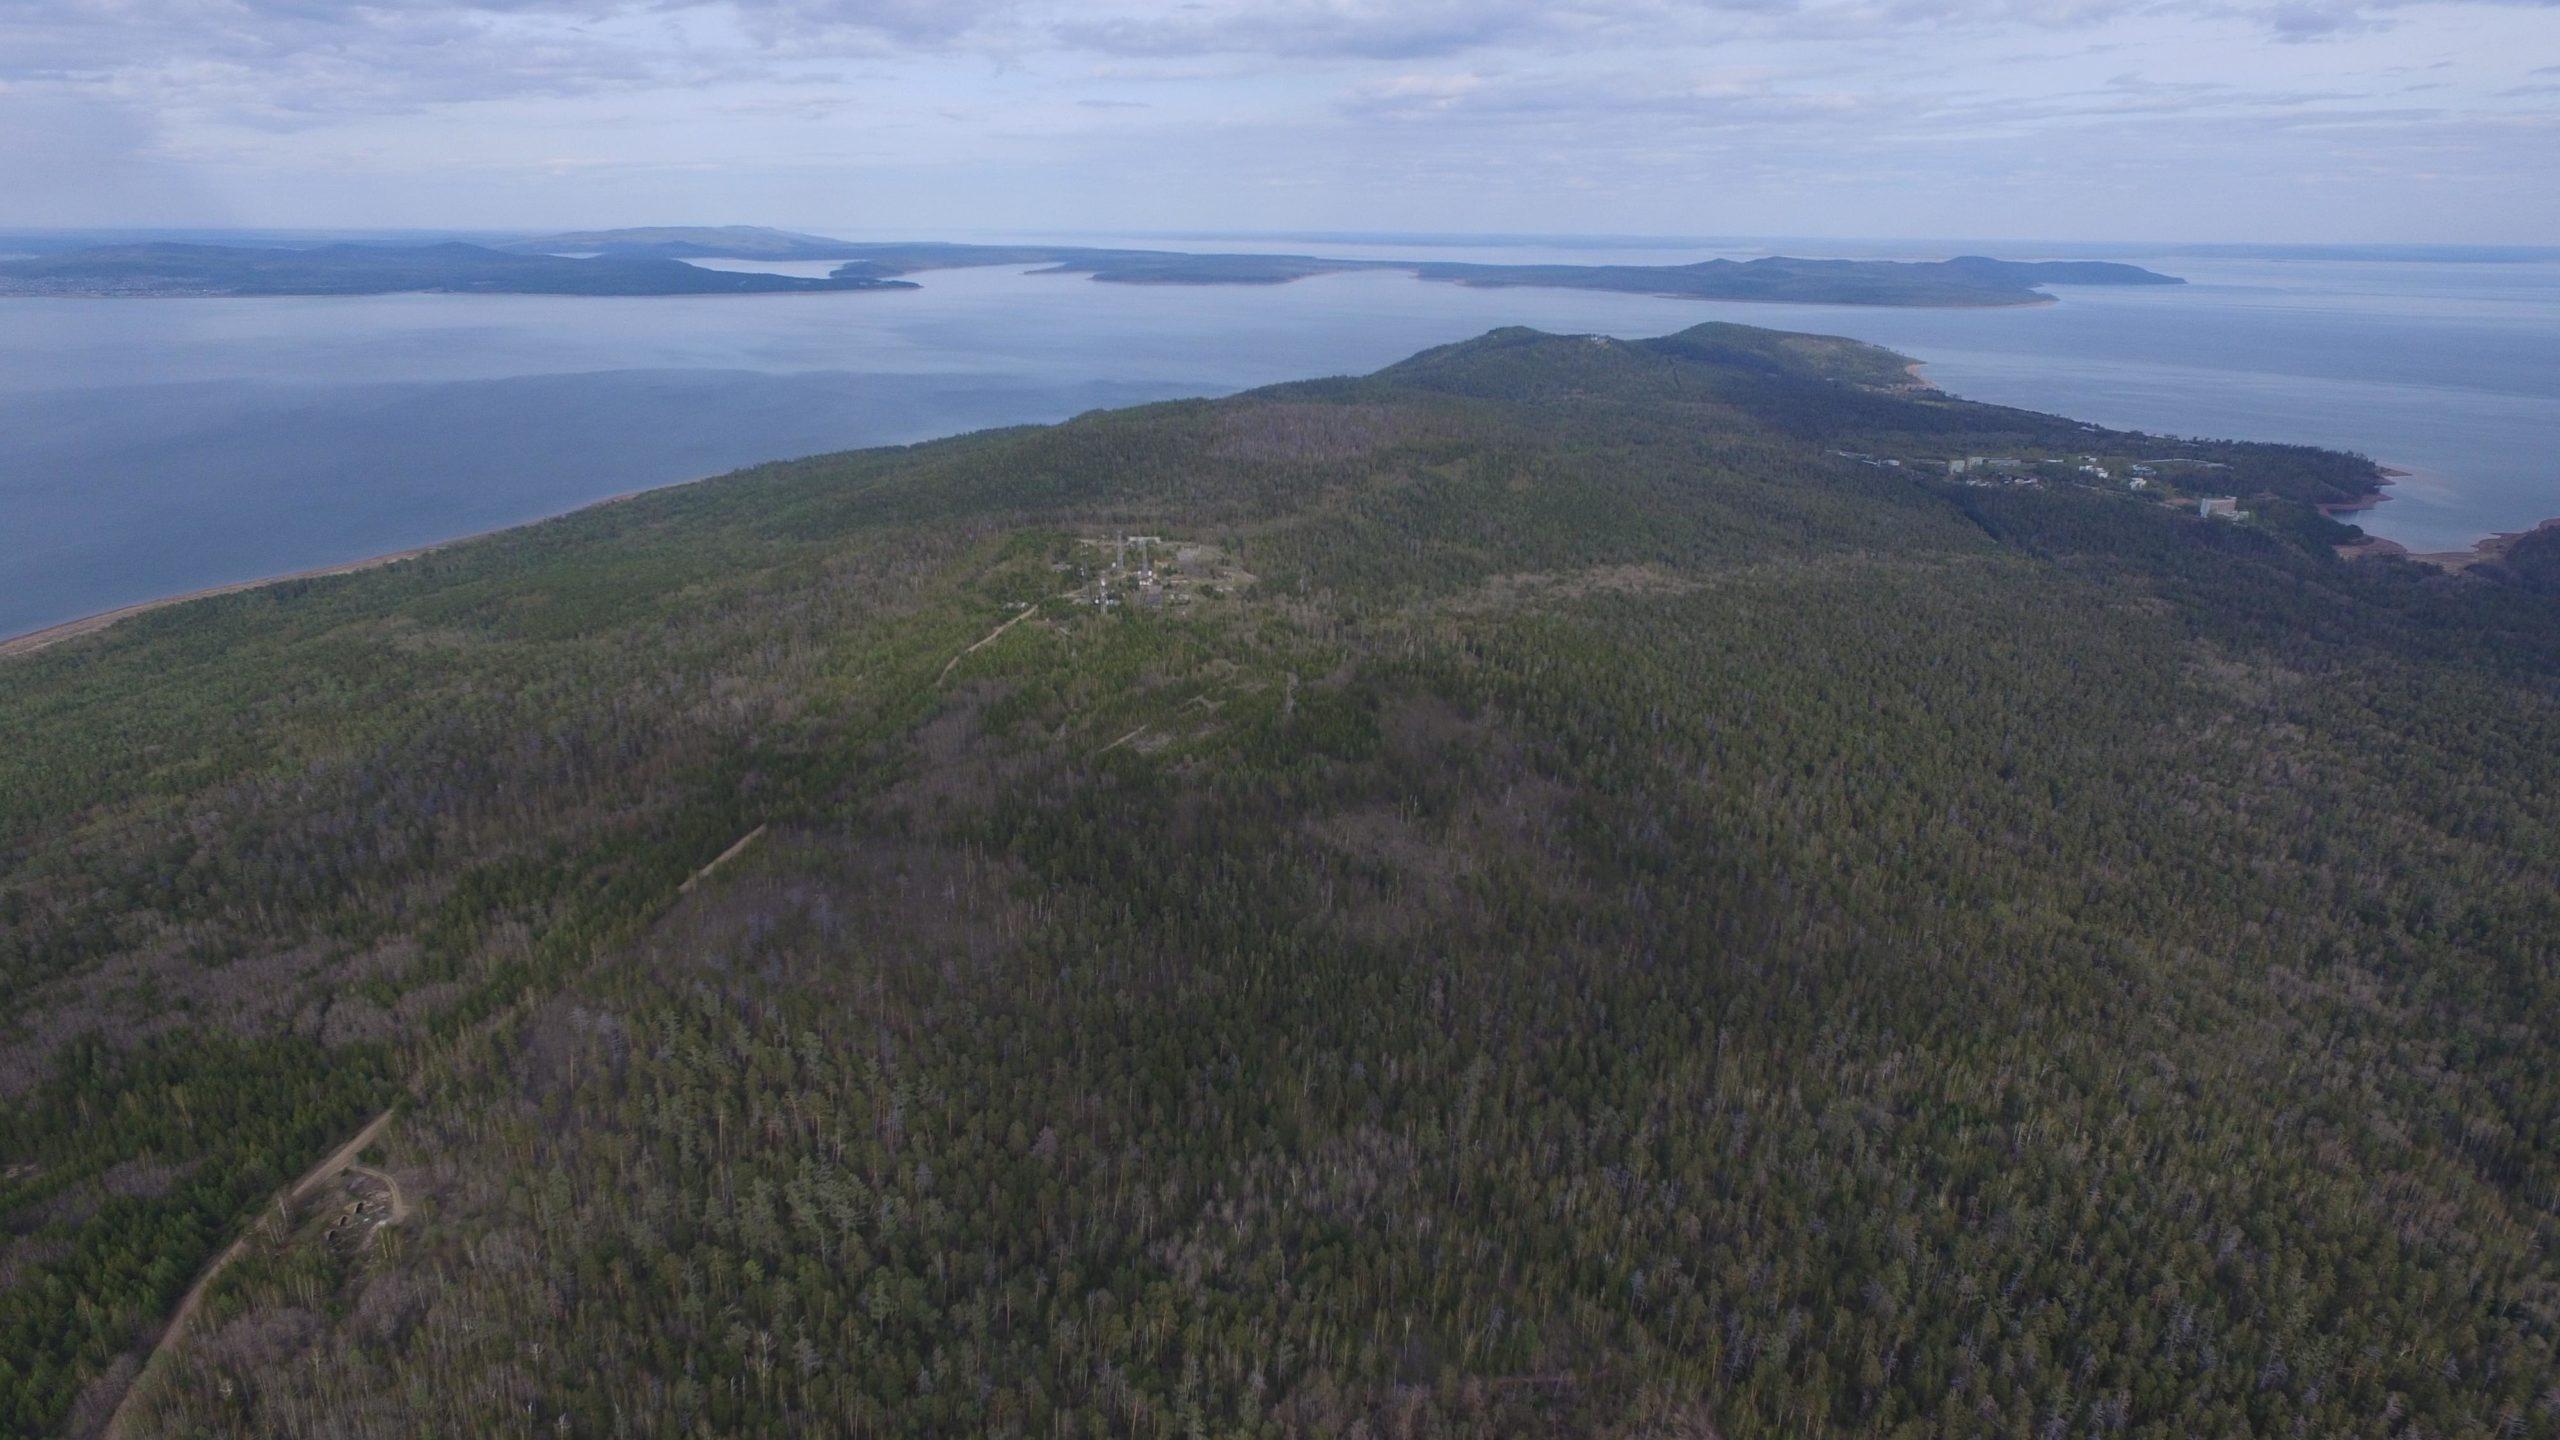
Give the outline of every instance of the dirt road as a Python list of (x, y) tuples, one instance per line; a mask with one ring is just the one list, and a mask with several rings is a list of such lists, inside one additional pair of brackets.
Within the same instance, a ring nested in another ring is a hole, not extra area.
[(743, 852), (765, 832), (767, 825), (759, 824), (680, 884), (678, 894), (690, 893), (704, 880), (728, 862)]
[[(210, 1286), (226, 1266), (246, 1251), (255, 1233), (253, 1228), (224, 1249), (203, 1271), (182, 1298), (102, 1432), (107, 1440), (122, 1440), (128, 1433), (136, 1403), (154, 1366), (178, 1344)], [(374, 1142), (395, 1116), (387, 1109), (276, 1197), (276, 1204), (285, 1205), (298, 1202), (351, 1166), (362, 1151)], [(378, 1169), (355, 1167), (385, 1184), (392, 1199), (391, 1224), (407, 1215), (406, 1200), (396, 1182)]]
[[(256, 1231), (252, 1227), (209, 1263), (180, 1301), (100, 1434), (107, 1440), (126, 1440), (138, 1399), (153, 1368), (178, 1346), (210, 1285), (228, 1264), (245, 1252)], [(380, 1182), (389, 1194), (390, 1211), (384, 1225), (400, 1223), (411, 1211), (403, 1191), (394, 1177), (377, 1168), (355, 1164), (357, 1156), (373, 1143), (394, 1119), (394, 1112), (387, 1109), (278, 1195), (274, 1202), (283, 1206), (298, 1202), (349, 1168)], [(677, 893), (688, 892), (759, 839), (768, 827), (760, 823), (683, 882)], [(1016, 621), (1033, 612), (1029, 607)]]
[[(388, 1214), (379, 1224), (385, 1226), (399, 1223), (409, 1215), (410, 1209), (404, 1193), (396, 1179), (388, 1173), (377, 1168), (360, 1164), (347, 1165), (348, 1172), (368, 1177), (384, 1187), (389, 1205)], [(367, 1244), (379, 1233), (380, 1225), (366, 1235)]]
[(995, 641), (1016, 625), (1035, 614), (1038, 608), (1037, 603), (1025, 603), (1019, 613), (1002, 623), (981, 639), (952, 657), (937, 677), (937, 685), (946, 680), (953, 669), (968, 655)]

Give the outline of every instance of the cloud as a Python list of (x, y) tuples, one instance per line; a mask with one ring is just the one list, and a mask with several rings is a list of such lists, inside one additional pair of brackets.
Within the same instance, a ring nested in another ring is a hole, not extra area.
[[(1898, 186), (1926, 174), (1948, 195), (2042, 183), (2057, 174), (2273, 167), (2245, 147), (2264, 140), (2299, 174), (2336, 172), (2392, 145), (2425, 152), (2430, 174), (2517, 172), (2519, 195), (2556, 167), (2533, 152), (2557, 64), (2518, 73), (2560, 38), (2560, 0), (431, 0), (0, 0), (0, 139), (86, 156), (129, 195), (193, 168), (323, 191), (349, 177), (445, 173), (458, 194), (480, 173), (725, 176), (796, 196), (907, 164), (920, 176), (1005, 175), (988, 210), (1013, 219), (1040, 196), (1123, 195), (1160, 183), (1171, 155), (1212, 156), (1180, 195), (1204, 208), (1246, 194), (1326, 195), (1342, 206), (1404, 204), (1425, 176), (1459, 194), (1488, 190), (1494, 173), (1595, 194), (1674, 193), (1749, 174), (1773, 187)], [(22, 158), (0, 180), (69, 192), (81, 176)], [(2164, 177), (2160, 194), (2127, 196), (2112, 215), (2184, 201)], [(2443, 88), (2410, 92), (2416, 71)]]
[(213, 219), (221, 211), (188, 170), (166, 153), (158, 125), (145, 110), (117, 100), (46, 91), (30, 92), (0, 88), (0, 131), (10, 142), (0, 146), (0, 192), (11, 196), (12, 221), (19, 224), (58, 225), (117, 223), (138, 215), (178, 208)]
[[(2278, 39), (2291, 42), (2317, 41), (2388, 28), (2401, 14), (2429, 0), (2280, 0), (2272, 5), (2250, 5), (2241, 12), (2253, 15)], [(2560, 5), (2558, 0), (2475, 0), (2475, 8), (2505, 7), (2524, 10), (2548, 10)]]
[(1146, 8), (1060, 20), (1049, 31), (1061, 44), (1123, 56), (1246, 54), (1288, 58), (1343, 57), (1395, 60), (1448, 56), (1501, 43), (1558, 34), (1590, 34), (1625, 24), (1649, 5), (1548, 3), (1528, 0), (1283, 0), (1279, 3), (1188, 4), (1172, 12)]
[[(243, 66), (272, 74), (280, 90), (309, 87), (309, 104), (356, 103), (382, 79), (384, 96), (551, 94), (653, 83), (699, 83), (753, 71), (779, 75), (826, 60), (904, 55), (981, 56), (1019, 63), (1075, 54), (1141, 62), (1228, 57), (1279, 65), (1377, 62), (1403, 65), (1504, 52), (1540, 59), (1606, 51), (1664, 56), (1735, 43), (1959, 43), (1963, 37), (2093, 33), (2168, 20), (2247, 26), (2292, 42), (2331, 40), (2392, 24), (2420, 0), (1195, 0), (1170, 6), (1150, 0), (370, 0), (9, 0), (0, 7), (0, 79), (117, 82), (170, 97)], [(2456, 8), (2551, 10), (2560, 0), (2457, 0)]]
[(883, 41), (911, 47), (945, 47), (957, 44), (1021, 10), (1015, 0), (729, 0), (751, 32), (771, 40), (833, 37)]

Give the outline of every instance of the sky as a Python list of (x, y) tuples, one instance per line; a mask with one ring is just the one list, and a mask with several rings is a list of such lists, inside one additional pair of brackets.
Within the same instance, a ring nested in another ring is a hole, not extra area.
[(2560, 0), (1313, 0), (1047, 3), (1021, 0), (0, 0), (0, 225), (538, 229), (640, 224), (763, 223), (841, 235), (1304, 230), (2313, 242), (2560, 243)]

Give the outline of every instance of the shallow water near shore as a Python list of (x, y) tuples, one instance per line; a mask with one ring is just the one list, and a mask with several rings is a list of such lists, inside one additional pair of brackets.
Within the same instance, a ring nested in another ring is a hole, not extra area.
[[(1906, 351), (1946, 390), (2112, 425), (2350, 447), (2412, 473), (2358, 523), (2418, 551), (2450, 549), (2560, 513), (2560, 265), (2123, 257), (2190, 278), (2182, 288), (2062, 290), (2060, 304), (1987, 311), (1728, 304), (1564, 291), (1466, 289), (1387, 273), (1327, 276), (1278, 287), (1125, 287), (1008, 268), (924, 273), (920, 291), (711, 299), (423, 296), (234, 300), (0, 300), (0, 636), (164, 595), (402, 550), (570, 509), (594, 499), (765, 460), (1068, 416), (1088, 409), (1366, 369), (1503, 324), (1651, 336), (1710, 319), (1850, 335)], [(1729, 250), (1615, 254), (1398, 245), (1395, 255), (1677, 261)], [(1337, 255), (1361, 246), (1263, 246)]]

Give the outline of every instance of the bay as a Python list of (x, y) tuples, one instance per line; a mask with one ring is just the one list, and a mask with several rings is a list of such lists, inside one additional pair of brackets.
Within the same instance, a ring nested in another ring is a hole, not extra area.
[[(1855, 336), (1911, 353), (1937, 384), (1965, 396), (2155, 431), (2307, 442), (2360, 450), (2410, 474), (2361, 523), (2416, 550), (2447, 550), (2560, 512), (2560, 264), (2159, 255), (2109, 251), (2190, 278), (2182, 288), (2062, 290), (2057, 305), (1991, 310), (1902, 310), (1733, 304), (1563, 291), (1469, 289), (1384, 273), (1327, 276), (1275, 287), (1128, 287), (1007, 267), (927, 273), (920, 291), (759, 297), (603, 298), (423, 295), (232, 300), (0, 299), (0, 636), (174, 593), (402, 550), (570, 509), (598, 498), (777, 458), (1064, 417), (1089, 409), (1367, 369), (1504, 324), (1641, 337), (1713, 318)], [(1676, 261), (1750, 247), (1664, 247), (1609, 253), (1482, 242), (1460, 246), (1222, 246), (1458, 258)]]

